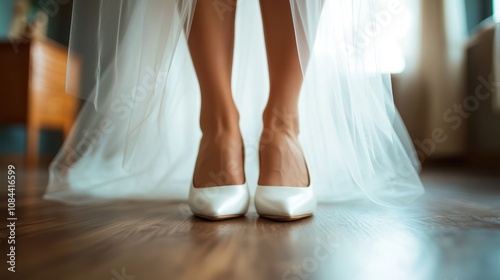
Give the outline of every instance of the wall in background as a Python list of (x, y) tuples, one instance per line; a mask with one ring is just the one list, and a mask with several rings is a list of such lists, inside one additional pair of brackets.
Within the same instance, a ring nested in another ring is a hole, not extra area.
[(7, 37), (12, 19), (13, 4), (13, 0), (0, 0), (0, 40), (5, 40)]
[(469, 34), (473, 34), (475, 32), (477, 25), (487, 18), (493, 15), (493, 0), (465, 0), (467, 13), (467, 23)]

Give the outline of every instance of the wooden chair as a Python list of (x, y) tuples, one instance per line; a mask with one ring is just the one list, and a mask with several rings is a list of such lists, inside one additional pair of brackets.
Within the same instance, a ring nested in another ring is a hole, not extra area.
[[(77, 114), (79, 103), (75, 97), (66, 93), (66, 68), (68, 56), (67, 48), (47, 39), (36, 39), (25, 43), (19, 44), (8, 42), (0, 42), (0, 125), (25, 124), (27, 133), (26, 167), (37, 167), (39, 155), (39, 133), (42, 128), (62, 130), (66, 139)], [(68, 86), (68, 91), (76, 94), (78, 84)], [(75, 63), (73, 67), (79, 67), (79, 63)]]

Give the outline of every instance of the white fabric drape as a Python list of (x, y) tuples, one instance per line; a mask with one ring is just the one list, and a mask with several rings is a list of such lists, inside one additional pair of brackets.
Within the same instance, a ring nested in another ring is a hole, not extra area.
[[(200, 94), (186, 40), (196, 1), (134, 0), (75, 0), (69, 56), (84, 62), (81, 97), (87, 100), (70, 137), (52, 164), (47, 198), (73, 203), (81, 203), (103, 199), (131, 198), (138, 199), (185, 199), (190, 185), (200, 136), (199, 124)], [(389, 74), (383, 71), (380, 54), (383, 44), (379, 35), (381, 11), (394, 9), (383, 0), (330, 0), (312, 1), (290, 0), (300, 59), (305, 78), (300, 99), (300, 139), (304, 148), (314, 190), (320, 201), (332, 201), (363, 197), (386, 206), (406, 205), (424, 192), (418, 176), (419, 163), (405, 128), (393, 103)], [(258, 0), (240, 0), (237, 5), (235, 47), (232, 84), (234, 97), (241, 116), (241, 127), (245, 145), (246, 177), (253, 192), (258, 176), (258, 140), (262, 131), (261, 116), (268, 96), (269, 86), (263, 31)], [(74, 77), (78, 77), (69, 65), (69, 85)]]

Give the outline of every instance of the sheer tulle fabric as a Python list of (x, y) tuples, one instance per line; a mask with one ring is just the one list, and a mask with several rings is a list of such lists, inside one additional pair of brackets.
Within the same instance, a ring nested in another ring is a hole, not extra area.
[[(83, 85), (80, 94), (86, 101), (70, 136), (50, 167), (50, 180), (46, 198), (72, 203), (80, 203), (111, 199), (187, 199), (201, 133), (199, 127), (200, 93), (186, 40), (196, 1), (133, 0), (110, 1), (102, 0), (75, 0), (70, 49), (71, 63), (82, 61), (84, 66), (80, 74), (70, 65), (68, 75), (68, 85), (78, 78)], [(320, 201), (335, 201), (366, 197), (379, 204), (390, 206), (405, 205), (424, 192), (418, 176), (419, 163), (405, 128), (394, 106), (389, 75), (381, 72), (377, 52), (377, 24), (376, 11), (385, 8), (376, 0), (335, 0), (313, 1), (290, 0), (301, 63), (305, 77), (300, 100), (300, 114), (301, 140), (309, 167), (313, 188)], [(263, 31), (258, 1), (239, 0), (237, 6), (233, 81), (233, 92), (241, 117), (241, 127), (245, 142), (246, 176), (252, 192), (257, 182), (259, 140), (261, 133), (273, 138), (273, 131), (262, 131), (261, 116), (268, 96), (269, 86)], [(214, 1), (222, 21), (226, 9), (234, 8)]]

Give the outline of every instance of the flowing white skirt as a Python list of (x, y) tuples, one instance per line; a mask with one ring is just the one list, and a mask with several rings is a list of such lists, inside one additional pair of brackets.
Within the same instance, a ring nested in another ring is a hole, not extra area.
[[(50, 167), (50, 181), (45, 197), (69, 203), (81, 203), (113, 199), (186, 199), (191, 181), (201, 133), (199, 127), (200, 91), (186, 41), (196, 1), (182, 0), (75, 0), (70, 47), (70, 61), (68, 65), (68, 86), (80, 81), (81, 89), (79, 93), (86, 101), (70, 136)], [(419, 163), (410, 139), (394, 105), (389, 74), (383, 72), (379, 51), (382, 45), (377, 35), (382, 12), (390, 13), (399, 6), (380, 0), (332, 0), (312, 1), (290, 0), (302, 68), (305, 77), (300, 99), (300, 138), (310, 171), (311, 183), (319, 201), (334, 201), (367, 197), (377, 203), (390, 206), (406, 205), (424, 192), (418, 175)], [(215, 0), (214, 5), (223, 21), (226, 10), (236, 8), (235, 50), (232, 81), (234, 98), (241, 115), (241, 129), (244, 137), (246, 178), (253, 193), (258, 179), (258, 141), (262, 132), (272, 138), (272, 132), (262, 130), (261, 117), (268, 95), (269, 83), (263, 31), (258, 0), (238, 0), (237, 8), (224, 0)], [(75, 60), (80, 60), (84, 67), (78, 70)]]

